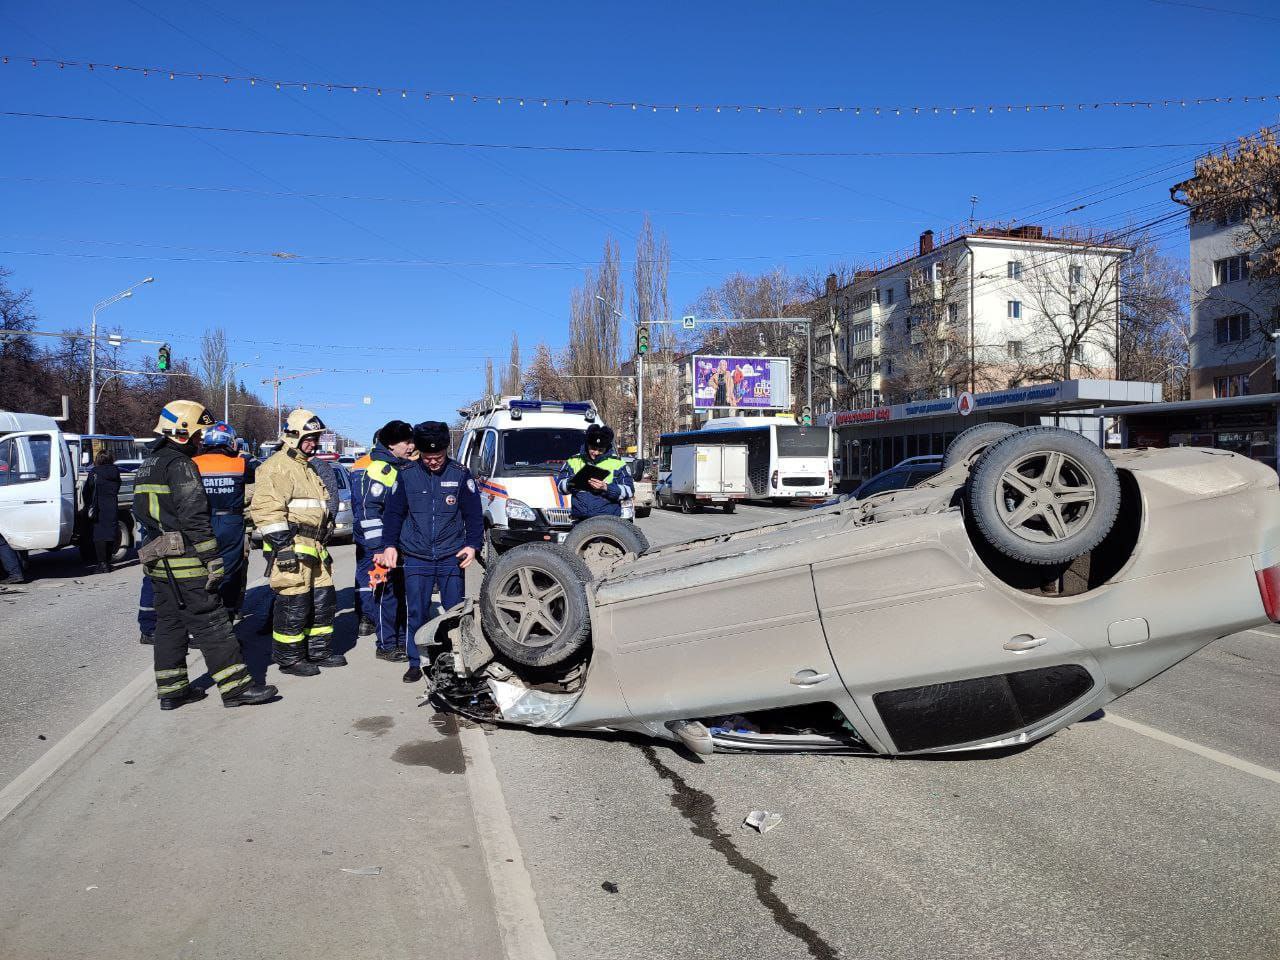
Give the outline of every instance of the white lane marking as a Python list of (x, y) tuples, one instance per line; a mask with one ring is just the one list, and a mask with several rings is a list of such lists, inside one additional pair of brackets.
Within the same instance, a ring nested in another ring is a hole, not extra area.
[(1198, 743), (1181, 738), (1157, 729), (1108, 712), (1103, 719), (1118, 726), (1243, 772), (1280, 785), (1280, 772), (1259, 765)]
[(495, 913), (507, 960), (557, 960), (544, 928), (530, 876), (526, 868), (483, 731), (475, 726), (459, 727), (459, 735), (466, 762), (466, 776), (477, 833), (483, 850), (493, 898)]
[(97, 708), (92, 714), (60, 740), (0, 792), (0, 822), (10, 814), (78, 752), (95, 738), (106, 726), (146, 691), (151, 690), (154, 683), (153, 668), (149, 666), (110, 699)]
[(1244, 632), (1256, 634), (1275, 640), (1280, 639), (1280, 635), (1269, 630), (1253, 628)]

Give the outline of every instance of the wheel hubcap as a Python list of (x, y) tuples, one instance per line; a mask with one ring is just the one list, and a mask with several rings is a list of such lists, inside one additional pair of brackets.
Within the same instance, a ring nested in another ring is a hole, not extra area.
[(996, 506), (1002, 521), (1015, 534), (1029, 542), (1056, 543), (1070, 538), (1090, 519), (1096, 506), (1097, 492), (1091, 476), (1078, 461), (1066, 454), (1055, 452), (1026, 455), (1008, 467), (1001, 476), (996, 492)]
[(566, 593), (563, 586), (556, 577), (537, 567), (521, 567), (507, 576), (497, 590), (494, 605), (498, 612), (501, 628), (510, 639), (526, 647), (544, 647), (558, 638), (564, 626)]
[(579, 548), (579, 554), (593, 575), (598, 576), (614, 562), (625, 556), (626, 550), (619, 542), (609, 537), (594, 537), (585, 541)]

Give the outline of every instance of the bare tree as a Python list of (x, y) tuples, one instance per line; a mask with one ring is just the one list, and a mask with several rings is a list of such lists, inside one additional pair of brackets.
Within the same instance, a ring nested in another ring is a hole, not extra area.
[(571, 381), (566, 380), (549, 347), (540, 342), (535, 348), (533, 358), (526, 371), (526, 381), (533, 390), (537, 399), (558, 400), (566, 400), (573, 399), (573, 391), (570, 385)]
[(1121, 263), (1119, 294), (1119, 379), (1162, 383), (1166, 400), (1187, 399), (1190, 395), (1190, 350), (1192, 337), (1188, 303), (1189, 275), (1185, 265), (1160, 253), (1154, 241), (1149, 236), (1140, 236), (1133, 243), (1133, 253)]
[(201, 376), (203, 391), (203, 401), (208, 408), (215, 410), (221, 409), (224, 390), (230, 376), (229, 355), (225, 330), (221, 327), (206, 330), (201, 339)]
[(965, 388), (970, 376), (970, 357), (967, 316), (964, 299), (967, 288), (962, 282), (963, 271), (956, 259), (942, 258), (923, 265), (912, 272), (908, 284), (909, 302), (905, 317), (885, 323), (881, 330), (883, 377), (882, 391), (889, 402), (901, 402), (950, 395)]
[(1014, 319), (1010, 342), (1019, 344), (1016, 355), (1008, 357), (1012, 383), (1073, 379), (1078, 371), (1087, 376), (1105, 375), (1114, 357), (1120, 275), (1119, 259), (1102, 249), (1080, 246), (1076, 255), (1066, 256), (1056, 252), (1039, 258), (1030, 265), (1024, 285), (1027, 292), (1021, 318)]
[(501, 390), (504, 395), (518, 395), (521, 391), (521, 364), (518, 334), (513, 330), (509, 360), (503, 371), (501, 379)]
[(485, 386), (484, 395), (486, 399), (495, 396), (495, 377), (493, 360), (490, 358), (486, 358), (485, 365)]
[(583, 285), (572, 290), (570, 300), (570, 332), (564, 375), (574, 381), (574, 388), (580, 398), (594, 401), (603, 421), (610, 424), (620, 412), (618, 400), (618, 361), (620, 326), (617, 311), (621, 310), (620, 262), (618, 246), (607, 238), (599, 267), (587, 272)]
[(17, 336), (17, 332), (34, 329), (37, 318), (31, 305), (31, 290), (15, 290), (7, 283), (13, 272), (0, 266), (0, 329), (9, 335), (0, 336), (0, 408), (16, 411), (38, 411), (51, 410), (50, 402), (57, 399), (50, 395), (49, 384), (42, 382), (38, 362), (41, 352), (34, 342), (34, 338)]
[(633, 297), (636, 325), (649, 327), (650, 350), (645, 358), (644, 397), (646, 452), (655, 449), (657, 436), (676, 427), (680, 404), (680, 378), (676, 358), (677, 349), (675, 333), (670, 324), (671, 312), (668, 287), (670, 264), (670, 246), (665, 235), (655, 235), (651, 222), (646, 216), (637, 240), (633, 280), (634, 284)]

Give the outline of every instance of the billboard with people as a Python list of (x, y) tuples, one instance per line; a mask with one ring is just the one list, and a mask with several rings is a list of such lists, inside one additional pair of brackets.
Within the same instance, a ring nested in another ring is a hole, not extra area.
[(693, 381), (694, 409), (699, 410), (725, 409), (736, 410), (790, 409), (792, 405), (790, 359), (783, 357), (738, 357), (714, 355), (696, 355), (693, 359)]

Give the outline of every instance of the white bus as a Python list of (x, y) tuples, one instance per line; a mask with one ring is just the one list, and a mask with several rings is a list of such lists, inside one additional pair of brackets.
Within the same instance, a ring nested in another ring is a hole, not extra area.
[(823, 498), (830, 496), (834, 487), (832, 432), (827, 426), (800, 426), (785, 421), (759, 417), (713, 418), (700, 430), (666, 434), (660, 438), (659, 485), (671, 482), (671, 447), (689, 444), (745, 444), (748, 449), (748, 499), (768, 499), (777, 500)]

